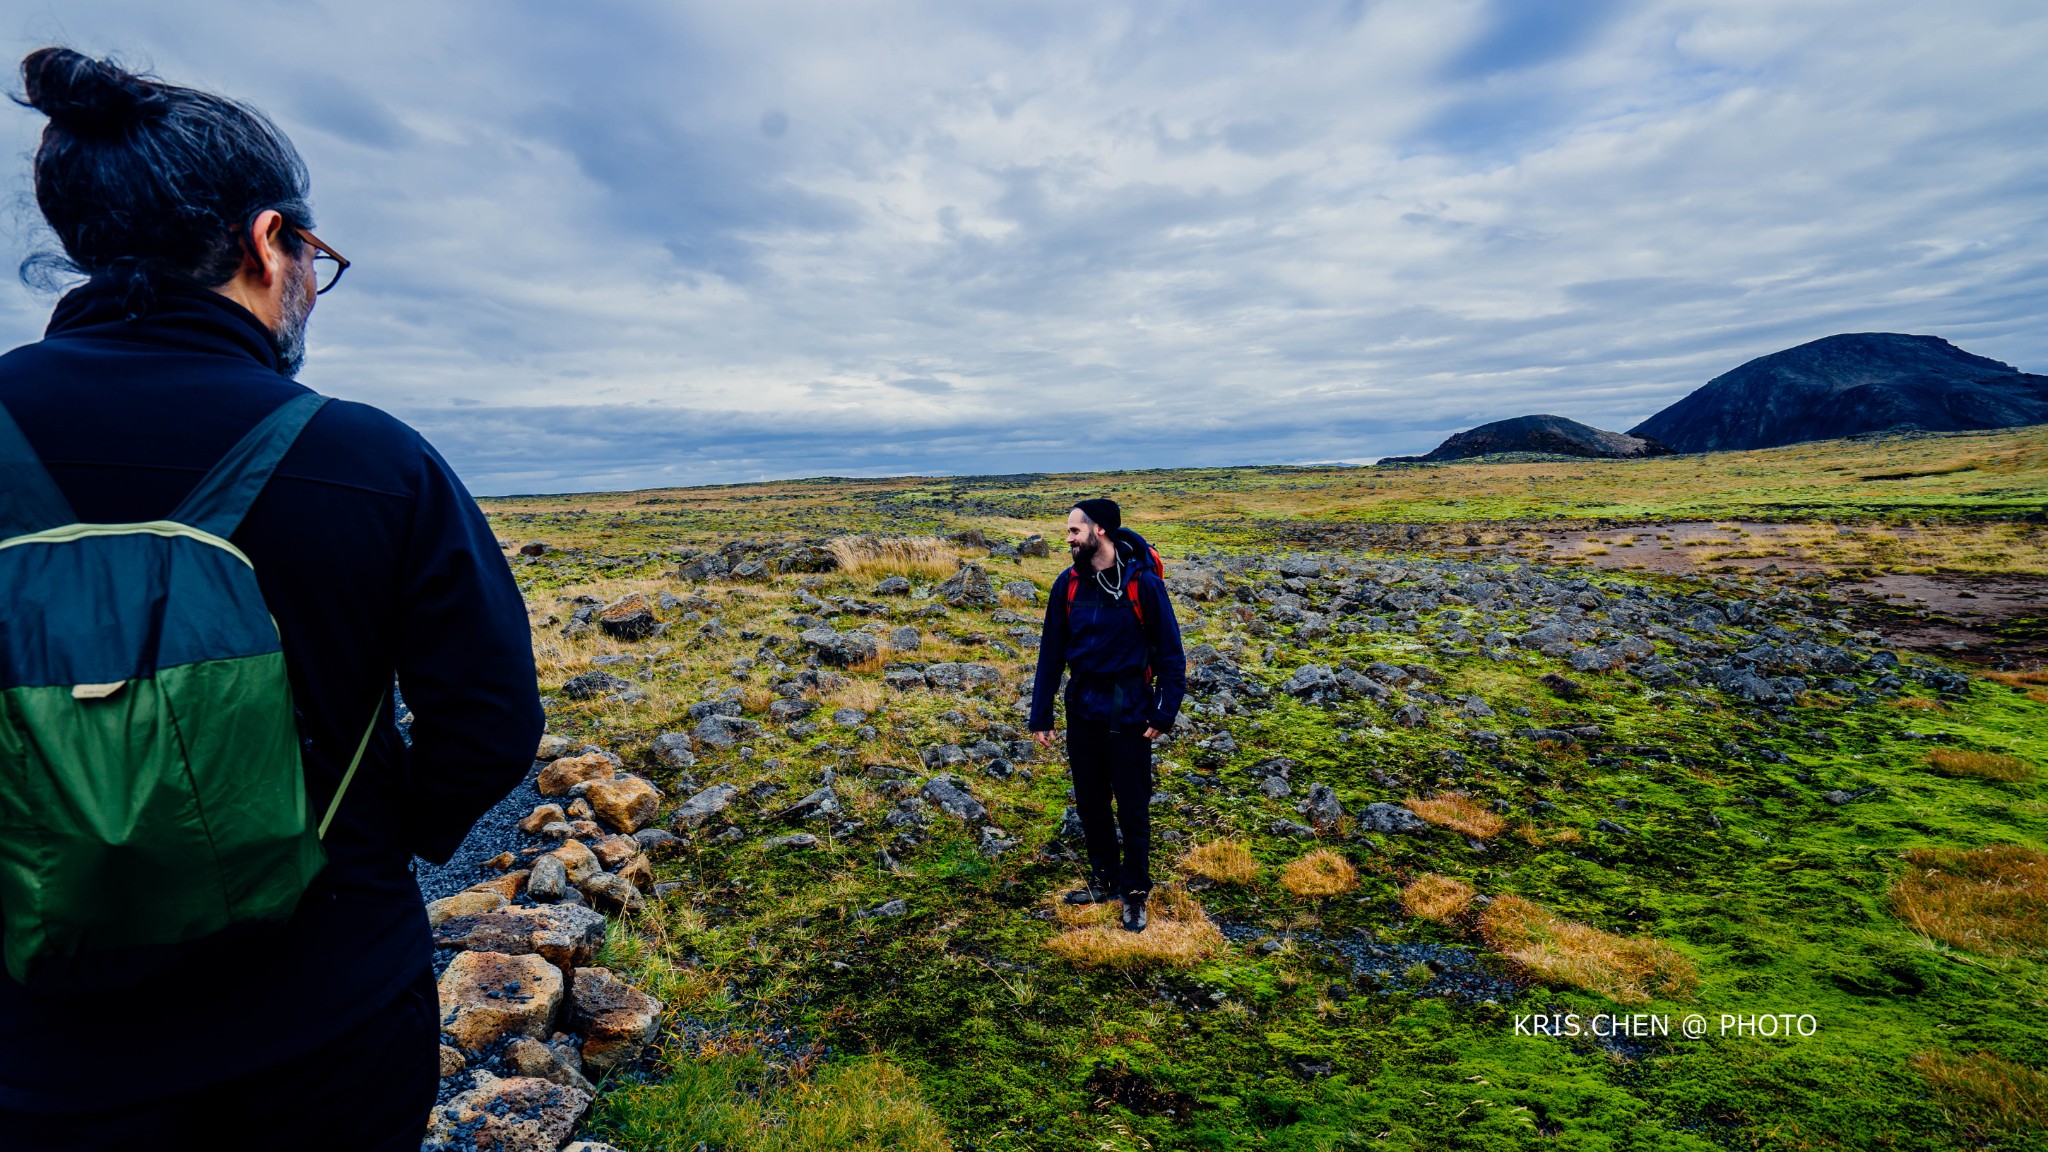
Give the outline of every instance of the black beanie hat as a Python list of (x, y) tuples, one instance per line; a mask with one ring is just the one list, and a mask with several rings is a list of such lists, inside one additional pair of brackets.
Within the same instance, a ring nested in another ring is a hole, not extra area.
[(1106, 498), (1095, 498), (1080, 501), (1073, 506), (1079, 510), (1090, 520), (1104, 530), (1112, 532), (1121, 527), (1121, 513), (1119, 505), (1113, 500)]

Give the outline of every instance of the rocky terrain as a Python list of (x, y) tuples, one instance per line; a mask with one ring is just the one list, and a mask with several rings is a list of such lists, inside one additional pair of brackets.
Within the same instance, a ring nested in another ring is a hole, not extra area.
[[(442, 947), (448, 1068), (432, 1147), (683, 1149), (959, 1149), (1608, 1146), (1619, 1131), (1646, 1147), (2026, 1147), (2048, 1029), (2037, 929), (1986, 903), (1961, 922), (1926, 897), (1963, 867), (1926, 853), (1991, 850), (2020, 876), (2048, 842), (2048, 674), (2027, 642), (2032, 572), (2048, 570), (2048, 535), (2023, 519), (1754, 522), (1474, 521), (1469, 510), (1548, 466), (1455, 465), (1409, 472), (1258, 470), (1122, 476), (1116, 492), (1165, 554), (1192, 665), (1182, 724), (1156, 747), (1154, 927), (1136, 938), (1058, 902), (1082, 872), (1064, 764), (1021, 732), (1045, 591), (1065, 561), (1043, 539), (1085, 478), (846, 482), (487, 502), (530, 608), (550, 732), (530, 778), (423, 887)], [(1516, 1021), (1625, 1012), (1680, 1017), (1805, 1012), (1823, 1023), (1814, 1036), (1530, 1035)], [(1970, 579), (2018, 590), (1959, 647), (1911, 639), (1979, 599), (1914, 602), (1858, 590)], [(1907, 449), (2011, 460), (1981, 497), (1993, 509), (2044, 485), (2030, 448), (1967, 439)], [(1645, 462), (1586, 461), (1563, 490), (1574, 506), (1636, 498)], [(1781, 457), (1773, 490), (1822, 491), (1866, 446)], [(1454, 492), (1465, 517), (1361, 517), (1370, 508), (1436, 509)]]
[(1681, 453), (1744, 450), (1899, 430), (1940, 432), (2048, 424), (2048, 377), (2024, 373), (2005, 363), (1968, 353), (1935, 336), (1888, 333), (1835, 335), (1752, 360), (1720, 376), (1631, 429), (1630, 436), (1650, 437)]
[(1610, 432), (1554, 415), (1530, 415), (1492, 422), (1452, 435), (1427, 455), (1384, 457), (1379, 464), (1428, 463), (1519, 453), (1598, 458), (1624, 459), (1669, 453), (1670, 449), (1655, 440), (1636, 435)]

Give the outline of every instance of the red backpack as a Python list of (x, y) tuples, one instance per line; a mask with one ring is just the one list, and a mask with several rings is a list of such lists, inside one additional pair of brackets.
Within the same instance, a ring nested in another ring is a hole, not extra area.
[[(1130, 584), (1134, 582), (1137, 573), (1133, 572), (1130, 579), (1125, 582), (1122, 598), (1131, 605), (1142, 633), (1144, 626), (1144, 616), (1141, 602), (1134, 592), (1129, 591)], [(1157, 548), (1133, 535), (1137, 542), (1142, 545), (1153, 570), (1162, 580), (1165, 574), (1164, 561)], [(1066, 585), (1065, 599), (1070, 613), (1078, 591), (1079, 575), (1075, 568), (1071, 567), (1065, 571)], [(1152, 681), (1153, 673), (1148, 661), (1143, 675), (1148, 686)]]
[[(1165, 573), (1164, 561), (1157, 548), (1134, 536), (1144, 549), (1154, 573), (1163, 580)], [(1063, 574), (1067, 577), (1066, 590), (1066, 600), (1070, 608), (1077, 595), (1079, 575), (1075, 568), (1071, 567)], [(1127, 594), (1123, 596), (1131, 605), (1142, 630), (1144, 622), (1143, 611), (1138, 598), (1133, 594)], [(1128, 589), (1130, 581), (1126, 581), (1125, 588)], [(1132, 581), (1137, 574), (1133, 573)]]

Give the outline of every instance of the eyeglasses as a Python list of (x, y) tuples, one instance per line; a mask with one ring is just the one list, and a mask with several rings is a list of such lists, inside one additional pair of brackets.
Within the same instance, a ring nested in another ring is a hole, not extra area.
[(295, 227), (296, 234), (315, 250), (314, 267), (317, 294), (324, 294), (335, 286), (351, 262), (319, 239), (307, 228)]

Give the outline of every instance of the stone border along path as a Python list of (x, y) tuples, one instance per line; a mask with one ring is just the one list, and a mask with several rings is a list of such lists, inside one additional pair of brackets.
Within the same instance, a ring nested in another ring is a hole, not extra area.
[[(525, 875), (496, 867), (507, 855), (521, 865), (539, 857), (553, 842), (522, 830), (519, 823), (546, 801), (537, 786), (549, 760), (537, 757), (522, 783), (478, 820), (445, 865), (415, 859), (413, 870), (435, 932), (442, 1021), (441, 1081), (422, 1152), (452, 1152), (482, 1147), (507, 1152), (620, 1152), (610, 1144), (588, 1141), (567, 1143), (597, 1094), (591, 1076), (637, 1067), (658, 1029), (662, 1005), (602, 968), (587, 967), (603, 944), (606, 920), (580, 891), (560, 904), (539, 905), (523, 891)], [(401, 735), (409, 742), (410, 714), (394, 690)], [(566, 751), (560, 738), (545, 738), (540, 753)]]

